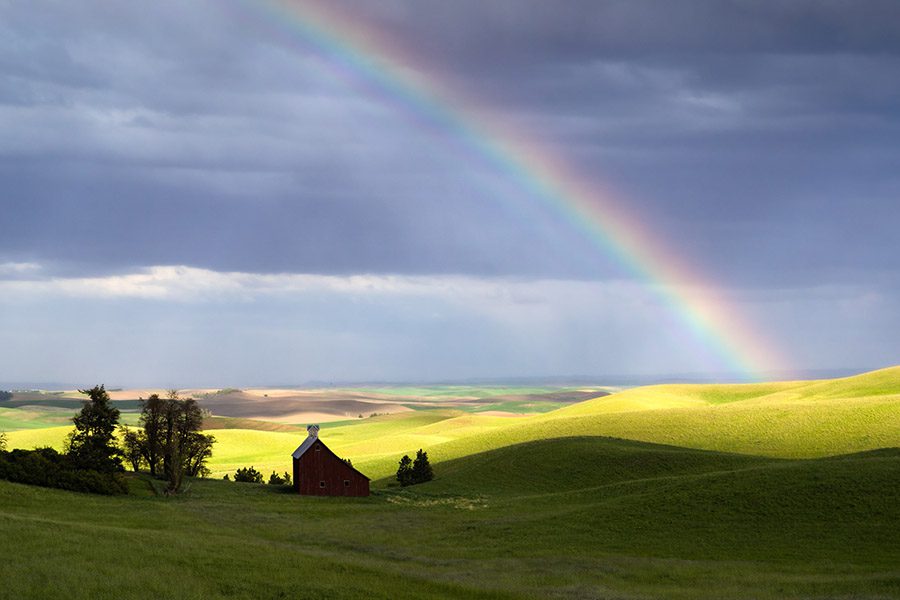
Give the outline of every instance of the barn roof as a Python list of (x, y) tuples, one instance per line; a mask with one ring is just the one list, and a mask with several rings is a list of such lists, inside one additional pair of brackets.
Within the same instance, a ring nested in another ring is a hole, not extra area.
[(319, 428), (317, 425), (311, 425), (307, 427), (308, 436), (298, 448), (293, 452), (292, 456), (294, 459), (298, 459), (317, 441)]
[[(318, 425), (311, 425), (307, 427), (308, 435), (301, 445), (291, 454), (294, 459), (298, 459), (310, 448), (318, 441), (318, 433), (319, 429)], [(344, 460), (339, 457), (329, 448), (323, 443), (320, 445), (328, 452), (338, 460), (342, 461)], [(367, 476), (348, 463), (347, 466), (361, 476), (368, 480), (371, 480)]]

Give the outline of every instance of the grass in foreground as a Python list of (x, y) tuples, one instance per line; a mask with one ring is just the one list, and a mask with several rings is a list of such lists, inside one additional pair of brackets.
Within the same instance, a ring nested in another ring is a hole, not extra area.
[(146, 480), (132, 480), (136, 495), (120, 498), (95, 497), (0, 482), (0, 550), (8, 559), (0, 563), (3, 592), (9, 598), (448, 598), (623, 598), (646, 597), (687, 598), (900, 598), (900, 454), (897, 450), (807, 461), (755, 458), (598, 438), (566, 438), (509, 447), (436, 465), (437, 480), (408, 490), (387, 489), (368, 499), (300, 498), (269, 487), (196, 480), (187, 496), (168, 500), (151, 495)]

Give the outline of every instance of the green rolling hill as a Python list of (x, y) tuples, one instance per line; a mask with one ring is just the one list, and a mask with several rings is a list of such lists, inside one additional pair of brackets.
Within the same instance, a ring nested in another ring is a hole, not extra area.
[[(581, 436), (604, 436), (685, 447), (778, 458), (812, 458), (900, 446), (900, 366), (851, 377), (833, 380), (724, 385), (664, 385), (635, 388), (529, 417), (500, 417), (446, 409), (414, 411), (323, 427), (322, 435), (331, 447), (376, 479), (390, 475), (400, 455), (425, 447), (434, 460), (445, 461), (514, 444), (550, 438)], [(250, 463), (267, 472), (289, 468), (289, 455), (304, 437), (303, 429), (250, 420), (221, 419), (230, 428), (211, 431), (219, 439), (211, 465), (217, 477)], [(65, 426), (9, 432), (10, 445), (29, 448), (38, 445), (60, 446), (68, 430)]]
[(900, 598), (900, 450), (888, 450), (809, 461), (762, 458), (594, 437), (569, 437), (508, 446), (436, 464), (435, 481), (408, 489), (388, 488), (367, 499), (302, 498), (268, 486), (197, 480), (187, 495), (173, 500), (153, 496), (145, 479), (133, 478), (131, 497), (98, 497), (0, 482), (0, 551), (13, 559), (0, 562), (4, 593), (11, 598), (316, 598)]

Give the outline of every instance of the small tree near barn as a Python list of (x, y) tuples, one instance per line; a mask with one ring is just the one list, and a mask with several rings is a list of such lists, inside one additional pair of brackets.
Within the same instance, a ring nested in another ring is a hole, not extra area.
[(412, 473), (412, 461), (408, 455), (404, 455), (400, 460), (396, 476), (397, 481), (399, 482), (401, 486), (407, 486), (413, 484)]
[(428, 459), (427, 453), (420, 448), (417, 452), (412, 468), (412, 477), (414, 483), (424, 483), (433, 479), (433, 471)]
[(427, 452), (419, 449), (416, 454), (415, 461), (411, 460), (408, 455), (404, 455), (400, 460), (396, 476), (397, 480), (401, 486), (405, 486), (412, 485), (429, 481), (433, 479), (433, 471), (427, 456)]

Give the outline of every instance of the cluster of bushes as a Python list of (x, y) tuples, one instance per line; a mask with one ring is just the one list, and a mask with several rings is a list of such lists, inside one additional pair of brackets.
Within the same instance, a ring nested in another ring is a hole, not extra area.
[(121, 472), (103, 472), (93, 469), (82, 468), (74, 457), (67, 454), (62, 454), (51, 448), (41, 448), (33, 450), (24, 450), (0, 451), (0, 479), (21, 483), (81, 492), (109, 495), (128, 493), (128, 486)]
[(291, 486), (291, 478), (290, 473), (284, 472), (283, 476), (280, 476), (273, 471), (268, 481), (268, 485), (278, 485)]
[[(236, 482), (250, 483), (259, 484), (263, 484), (263, 474), (257, 470), (253, 466), (236, 469), (234, 480)], [(291, 486), (291, 477), (289, 473), (285, 472), (282, 476), (273, 471), (270, 476), (268, 481), (268, 485), (282, 485)], [(231, 478), (226, 474), (223, 479), (227, 481)]]
[(404, 455), (399, 462), (396, 478), (401, 486), (405, 486), (412, 485), (429, 481), (433, 479), (433, 471), (428, 459), (427, 453), (420, 449), (416, 453), (416, 459), (412, 461), (408, 455)]
[(0, 402), (3, 402), (8, 401), (12, 399), (12, 394), (10, 391), (0, 390)]
[(146, 466), (154, 477), (167, 480), (166, 495), (180, 492), (185, 476), (202, 476), (208, 473), (205, 463), (211, 455), (214, 437), (200, 434), (204, 413), (194, 399), (180, 399), (174, 389), (165, 400), (154, 394), (142, 403), (141, 430), (122, 429), (121, 447), (115, 438), (121, 412), (113, 405), (104, 386), (100, 385), (88, 390), (79, 390), (89, 397), (82, 409), (73, 419), (74, 429), (67, 439), (64, 454), (49, 448), (5, 452), (5, 437), (0, 438), (0, 478), (22, 483), (102, 494), (128, 493), (123, 474), (123, 457), (137, 471)]
[(239, 482), (261, 484), (263, 481), (263, 475), (252, 466), (237, 469), (234, 477), (234, 481)]
[(51, 448), (5, 451), (5, 435), (0, 449), (0, 478), (15, 482), (76, 491), (103, 494), (128, 494), (128, 487), (122, 475), (123, 468), (114, 436), (119, 417), (119, 410), (113, 407), (103, 385), (81, 392), (89, 396), (82, 409), (73, 419), (74, 429), (67, 439), (65, 453), (60, 453)]

